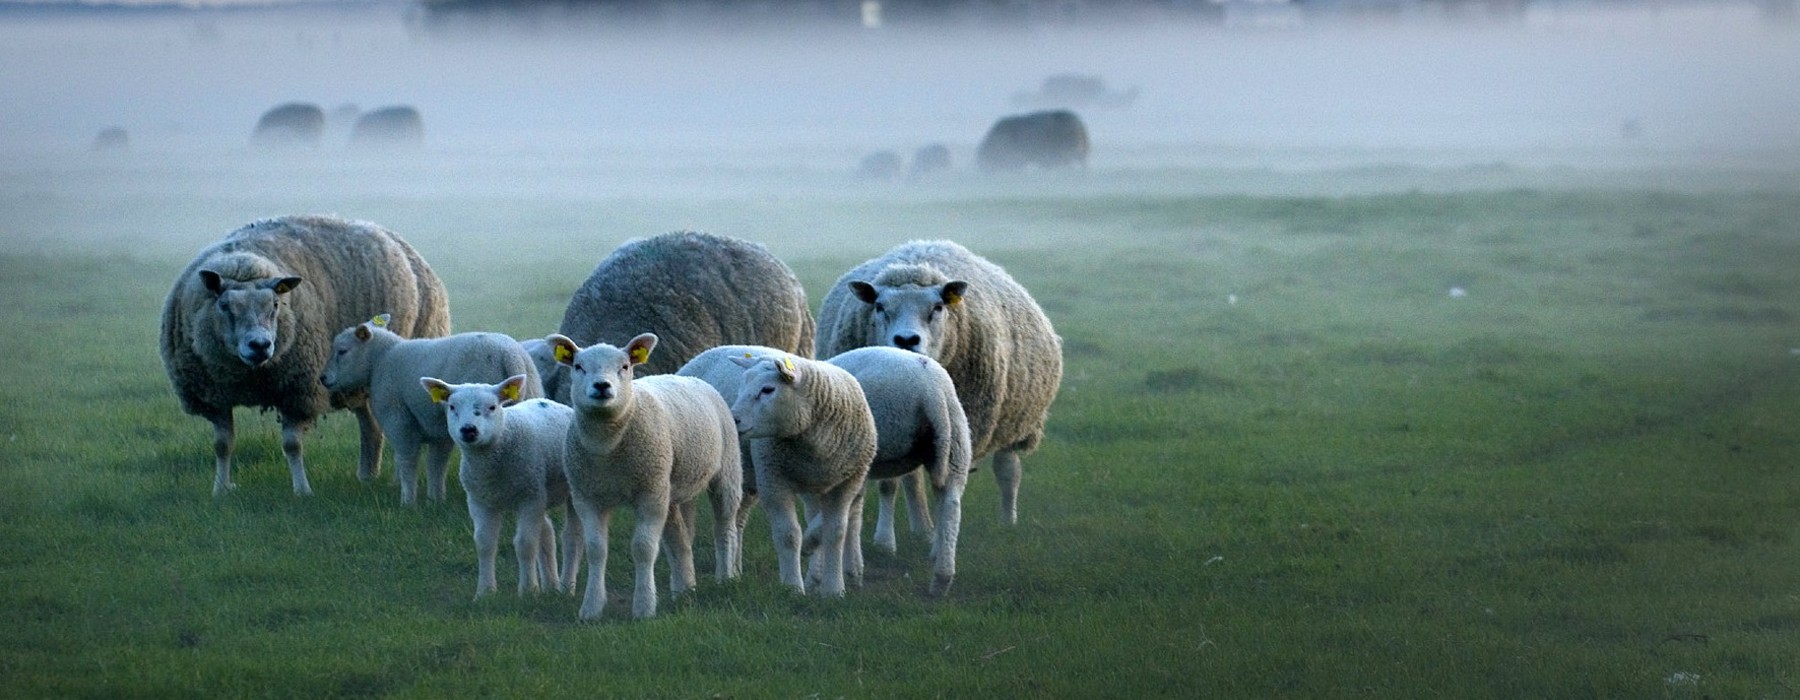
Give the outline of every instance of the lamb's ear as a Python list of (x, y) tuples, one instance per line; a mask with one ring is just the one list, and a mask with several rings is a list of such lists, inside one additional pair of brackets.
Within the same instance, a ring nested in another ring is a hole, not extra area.
[(354, 327), (354, 337), (359, 341), (368, 341), (372, 336), (372, 332), (368, 323), (362, 323)]
[(452, 390), (450, 385), (440, 380), (430, 377), (421, 377), (419, 381), (421, 385), (428, 393), (434, 403), (442, 403), (448, 398)]
[(374, 316), (369, 323), (378, 328), (386, 328), (392, 319), (391, 314), (384, 313)]
[(223, 292), (223, 281), (221, 277), (217, 272), (211, 270), (201, 269), (198, 274), (205, 288), (215, 295)]
[(946, 306), (955, 306), (961, 303), (968, 287), (968, 283), (965, 281), (957, 280), (946, 283), (942, 288), (941, 293), (941, 299)]
[(498, 385), (498, 392), (503, 400), (502, 406), (515, 404), (520, 401), (522, 388), (527, 378), (525, 374), (513, 375)]
[(560, 334), (553, 334), (543, 339), (551, 347), (553, 357), (559, 364), (572, 366), (575, 355), (580, 351), (580, 347), (571, 339)]
[(648, 359), (659, 339), (654, 333), (644, 333), (632, 339), (624, 348), (633, 366), (644, 364)]
[(297, 276), (276, 279), (267, 285), (275, 294), (280, 295), (286, 294), (294, 289), (302, 282), (302, 278)]
[(775, 362), (777, 370), (784, 381), (789, 384), (794, 384), (798, 383), (802, 375), (796, 366), (791, 356), (784, 356)]
[(873, 304), (877, 301), (879, 294), (875, 287), (867, 282), (861, 281), (852, 281), (848, 283), (848, 288), (857, 299), (867, 304)]
[(759, 360), (754, 354), (746, 352), (742, 357), (733, 357), (727, 358), (732, 362), (742, 368), (749, 369), (757, 364)]

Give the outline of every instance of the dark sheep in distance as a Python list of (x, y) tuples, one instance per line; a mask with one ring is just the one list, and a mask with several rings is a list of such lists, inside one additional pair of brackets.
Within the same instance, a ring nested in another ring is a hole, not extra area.
[(1089, 136), (1086, 127), (1075, 113), (1067, 110), (1049, 110), (1005, 117), (997, 121), (989, 130), (979, 147), (977, 158), (981, 169), (992, 172), (1021, 170), (1033, 165), (1047, 169), (1072, 165), (1085, 166), (1090, 148)]
[(258, 145), (268, 147), (317, 146), (323, 134), (325, 119), (323, 111), (317, 105), (295, 102), (280, 105), (264, 113), (256, 125), (251, 139)]

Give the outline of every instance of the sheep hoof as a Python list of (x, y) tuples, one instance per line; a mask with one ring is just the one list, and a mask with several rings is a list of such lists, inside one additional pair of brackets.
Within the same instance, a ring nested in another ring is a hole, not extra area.
[(944, 597), (948, 592), (953, 581), (953, 576), (937, 575), (933, 579), (928, 590), (928, 595), (930, 598), (937, 599)]

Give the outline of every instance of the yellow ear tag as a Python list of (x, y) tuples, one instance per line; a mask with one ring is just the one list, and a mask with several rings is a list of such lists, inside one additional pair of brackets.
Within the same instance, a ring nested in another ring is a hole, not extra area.
[(955, 306), (960, 304), (963, 295), (951, 293), (946, 293), (943, 298), (947, 306)]
[(641, 347), (634, 347), (630, 352), (630, 357), (633, 365), (646, 363), (649, 353), (649, 349)]
[(575, 353), (568, 347), (560, 344), (553, 346), (555, 359), (560, 363), (566, 364), (571, 362)]
[(427, 388), (433, 403), (441, 403), (448, 398), (450, 392), (447, 388), (435, 386), (432, 386)]
[(506, 384), (501, 386), (501, 394), (503, 398), (509, 401), (518, 401), (520, 394), (520, 385), (516, 384)]
[(794, 372), (796, 368), (793, 361), (791, 357), (784, 357), (783, 360), (786, 370), (790, 373)]
[(371, 319), (370, 323), (376, 327), (381, 328), (385, 328), (390, 318), (388, 314), (380, 314)]

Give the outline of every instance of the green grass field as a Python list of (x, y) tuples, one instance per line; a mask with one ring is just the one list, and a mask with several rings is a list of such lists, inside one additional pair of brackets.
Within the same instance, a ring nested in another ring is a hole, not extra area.
[[(1800, 693), (1800, 189), (1784, 178), (1763, 189), (1683, 190), (1626, 186), (1534, 187), (1527, 171), (1507, 187), (1328, 194), (1130, 194), (1137, 181), (1101, 172), (1045, 190), (951, 184), (917, 195), (866, 191), (680, 199), (491, 193), (466, 197), (295, 177), (296, 187), (231, 188), (239, 172), (143, 170), (7, 171), (0, 203), (0, 329), (0, 697), (487, 696), (712, 697), (1794, 697)], [(601, 257), (622, 239), (688, 226), (764, 241), (798, 271), (815, 301), (842, 270), (910, 237), (953, 237), (1002, 264), (1035, 293), (1065, 339), (1067, 370), (1041, 452), (1027, 459), (1017, 527), (1002, 527), (987, 465), (970, 480), (956, 586), (944, 601), (925, 598), (927, 541), (904, 533), (897, 558), (872, 551), (867, 583), (839, 601), (797, 598), (778, 586), (766, 522), (758, 514), (746, 535), (746, 577), (728, 584), (703, 583), (647, 622), (619, 618), (630, 568), (616, 521), (608, 618), (581, 625), (574, 597), (513, 597), (509, 545), (502, 548), (500, 595), (473, 602), (472, 532), (453, 479), (450, 502), (403, 509), (390, 475), (367, 486), (354, 479), (355, 423), (346, 413), (325, 419), (306, 443), (315, 497), (292, 497), (273, 417), (240, 411), (236, 493), (214, 500), (208, 424), (180, 412), (156, 354), (157, 312), (174, 276), (197, 249), (253, 217), (322, 210), (376, 221), (403, 233), (437, 268), (450, 290), (456, 328), (538, 336), (555, 329), (569, 294)]]

